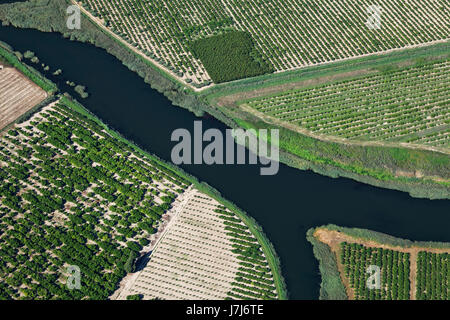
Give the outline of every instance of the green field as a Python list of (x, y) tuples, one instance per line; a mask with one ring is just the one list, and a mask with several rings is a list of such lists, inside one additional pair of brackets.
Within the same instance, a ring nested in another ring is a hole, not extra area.
[[(307, 230), (306, 238), (312, 245), (314, 255), (319, 262), (319, 268), (322, 279), (320, 294), (320, 299), (383, 300), (448, 300), (449, 292), (450, 271), (448, 261), (450, 250), (450, 244), (438, 242), (419, 242), (396, 238), (386, 234), (364, 229), (342, 227), (334, 225), (327, 225)], [(380, 278), (373, 276), (378, 273)]]
[[(192, 41), (232, 30), (244, 31), (250, 34), (260, 54), (277, 72), (394, 49), (442, 40), (448, 38), (449, 5), (446, 0), (426, 1), (413, 0), (406, 4), (400, 0), (382, 0), (377, 3), (381, 8), (382, 29), (371, 29), (366, 25), (371, 15), (367, 8), (374, 4), (363, 0), (354, 1), (346, 0), (338, 0), (330, 4), (325, 0), (313, 2), (303, 0), (223, 0), (176, 0), (161, 1), (107, 0), (88, 0), (82, 2), (84, 7), (94, 15), (102, 19), (104, 24), (116, 34), (149, 57), (171, 70), (184, 80), (190, 79), (197, 87), (211, 83), (210, 69), (192, 54), (189, 46)], [(253, 76), (250, 72), (242, 77)]]
[[(117, 288), (119, 282), (125, 275), (133, 270), (134, 263), (159, 227), (162, 215), (170, 209), (176, 197), (192, 184), (176, 172), (134, 149), (127, 143), (115, 138), (99, 123), (75, 111), (77, 105), (64, 98), (52, 106), (47, 106), (29, 119), (5, 133), (0, 142), (0, 176), (2, 180), (0, 192), (0, 254), (2, 258), (0, 265), (0, 299), (107, 299)], [(230, 251), (237, 259), (239, 268), (228, 295), (230, 299), (264, 299), (285, 298), (284, 286), (272, 248), (261, 239), (261, 234), (247, 218), (241, 218), (242, 213), (233, 212), (221, 205), (216, 211), (225, 226), (225, 231), (232, 244)], [(69, 290), (66, 286), (69, 266), (79, 266), (81, 273), (81, 290)]]
[(417, 263), (417, 279), (416, 296), (418, 300), (450, 300), (450, 254), (444, 253), (419, 252)]
[[(0, 273), (2, 298), (43, 298), (79, 299), (83, 298), (106, 299), (115, 289), (118, 283), (127, 271), (127, 262), (136, 258), (142, 247), (148, 244), (150, 235), (156, 231), (161, 215), (169, 209), (176, 196), (190, 184), (172, 171), (135, 153), (125, 144), (114, 139), (96, 123), (71, 110), (60, 102), (54, 107), (45, 109), (32, 117), (29, 121), (10, 131), (0, 140), (1, 183), (0, 202), (0, 247), (2, 259)], [(81, 290), (68, 290), (63, 284), (65, 271), (70, 264), (79, 266), (83, 275)]]
[[(414, 197), (449, 198), (448, 165), (448, 156), (442, 153), (399, 147), (356, 146), (319, 140), (269, 123), (264, 123), (259, 119), (234, 107), (237, 101), (247, 99), (253, 95), (260, 97), (267, 89), (270, 93), (287, 91), (283, 87), (298, 88), (298, 82), (313, 81), (319, 77), (338, 76), (344, 72), (352, 72), (360, 70), (385, 70), (401, 66), (414, 64), (420, 60), (425, 60), (448, 57), (449, 42), (391, 52), (381, 55), (372, 55), (341, 61), (259, 76), (220, 84), (207, 88), (201, 92), (195, 92), (171, 75), (157, 67), (93, 24), (87, 17), (83, 16), (83, 28), (79, 30), (67, 30), (65, 17), (65, 13), (69, 0), (49, 2), (42, 0), (38, 1), (1, 5), (0, 18), (20, 27), (27, 28), (36, 28), (47, 32), (55, 31), (82, 42), (88, 42), (105, 49), (124, 63), (127, 67), (141, 76), (148, 83), (169, 98), (175, 105), (183, 107), (199, 115), (206, 112), (231, 127), (280, 128), (280, 141), (282, 145), (281, 162), (302, 170), (309, 169), (321, 174), (334, 177), (342, 176), (376, 186), (408, 192)], [(397, 172), (404, 172), (409, 176), (398, 176)], [(219, 17), (225, 13), (221, 12), (213, 17)], [(52, 10), (46, 9), (47, 4)], [(417, 171), (419, 177), (414, 176)], [(228, 29), (222, 25), (223, 30)]]
[[(349, 280), (350, 285), (354, 290), (356, 300), (409, 300), (410, 292), (410, 282), (409, 280), (410, 266), (409, 254), (396, 251), (379, 248), (370, 248), (354, 243), (350, 244), (343, 242), (341, 245), (341, 262), (345, 268), (345, 275)], [(371, 265), (380, 267), (381, 273), (381, 289), (368, 289), (367, 284), (370, 275), (367, 270)]]
[(355, 79), (348, 79), (290, 91), (248, 101), (247, 104), (259, 112), (288, 124), (297, 126), (322, 136), (333, 136), (355, 141), (374, 141), (405, 142), (419, 146), (423, 145), (448, 149), (450, 145), (450, 109), (448, 83), (450, 75), (450, 59), (441, 62), (425, 63), (404, 68), (394, 68)]
[(245, 32), (231, 31), (226, 33), (197, 40), (192, 43), (191, 47), (195, 57), (196, 57), (203, 63), (212, 79), (216, 83), (226, 82), (243, 78), (256, 76), (272, 72), (271, 66), (259, 56), (259, 54), (255, 48), (251, 36)]

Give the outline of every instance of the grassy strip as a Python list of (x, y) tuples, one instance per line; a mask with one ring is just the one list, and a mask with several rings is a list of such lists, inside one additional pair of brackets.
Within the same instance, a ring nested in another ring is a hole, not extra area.
[(414, 241), (395, 237), (379, 232), (366, 229), (354, 228), (350, 228), (329, 224), (315, 229), (314, 231), (319, 228), (331, 230), (340, 232), (352, 237), (362, 239), (362, 240), (373, 241), (382, 244), (406, 248), (417, 247), (421, 247), (425, 249), (450, 249), (450, 243), (445, 242), (419, 241)]
[[(419, 150), (412, 150), (399, 148), (377, 147), (348, 146), (314, 139), (275, 125), (270, 125), (262, 121), (246, 121), (235, 117), (234, 121), (241, 127), (247, 129), (258, 129), (263, 128), (280, 130), (280, 139), (279, 144), (281, 161), (287, 164), (300, 169), (312, 169), (317, 172), (333, 177), (344, 176), (375, 185), (410, 192), (412, 196), (438, 198), (448, 198), (450, 194), (449, 190), (450, 184), (448, 180), (438, 181), (422, 178), (396, 176), (390, 171), (400, 167), (406, 170), (423, 170), (427, 173), (434, 170), (431, 174), (437, 174), (448, 175), (448, 156), (442, 154)], [(297, 157), (298, 158), (286, 157), (283, 153)], [(364, 181), (366, 177), (375, 181)], [(304, 163), (298, 164), (299, 160)]]
[[(397, 72), (408, 71), (415, 68), (424, 66), (433, 67), (435, 64), (447, 62), (450, 57), (450, 53), (447, 53), (446, 57), (438, 56), (428, 57), (427, 60), (420, 58), (410, 62), (412, 64), (401, 68), (397, 65), (391, 63), (374, 65), (372, 69), (373, 74), (382, 75), (388, 75)], [(302, 87), (279, 91), (274, 93), (255, 98), (245, 99), (236, 101), (237, 105), (256, 101), (262, 98), (271, 98), (286, 94), (295, 93), (299, 92), (301, 90), (311, 89), (334, 83), (338, 83), (357, 80), (365, 79), (372, 75), (372, 73), (368, 74), (362, 74), (354, 76), (348, 76), (344, 78), (324, 82), (323, 84), (313, 84), (302, 86)], [(314, 76), (312, 75), (306, 79), (301, 80), (318, 79), (322, 76)], [(333, 74), (341, 74), (347, 71), (337, 72), (338, 69), (334, 69)], [(359, 68), (351, 71), (358, 71)], [(448, 49), (450, 52), (450, 45)], [(328, 76), (331, 74), (325, 74)]]
[(58, 91), (57, 86), (52, 82), (44, 77), (35, 69), (21, 62), (12, 51), (9, 50), (9, 48), (5, 47), (0, 44), (0, 56), (4, 58), (9, 64), (24, 74), (28, 78), (45, 91), (50, 95), (51, 95)]
[(280, 299), (287, 299), (288, 294), (284, 280), (282, 276), (280, 261), (273, 246), (256, 221), (245, 212), (240, 209), (235, 205), (221, 196), (220, 192), (207, 184), (199, 181), (194, 177), (187, 173), (183, 170), (169, 163), (167, 163), (156, 156), (145, 151), (137, 145), (123, 137), (120, 133), (111, 129), (97, 117), (77, 102), (69, 99), (66, 97), (62, 97), (62, 102), (69, 107), (92, 120), (96, 122), (108, 132), (113, 137), (125, 143), (137, 153), (154, 161), (166, 168), (175, 172), (180, 176), (190, 182), (200, 191), (208, 195), (216, 200), (233, 212), (245, 223), (261, 245), (272, 272), (277, 291)]
[(279, 258), (272, 244), (265, 234), (261, 226), (257, 223), (255, 219), (250, 216), (244, 211), (239, 208), (233, 203), (223, 198), (217, 190), (204, 183), (196, 184), (196, 186), (199, 190), (207, 194), (225, 206), (239, 217), (249, 229), (259, 242), (266, 258), (273, 275), (276, 289), (281, 300), (285, 300), (288, 298), (288, 294), (285, 282), (281, 272), (281, 266)]
[[(115, 42), (116, 44), (132, 53), (135, 57), (139, 59), (154, 70), (158, 72), (158, 73), (174, 83), (179, 86), (184, 88), (189, 91), (194, 92), (194, 90), (164, 70), (149, 60), (144, 58), (144, 57), (132, 50), (126, 45), (108, 32), (107, 32), (102, 28), (97, 26), (96, 22), (95, 22), (87, 15), (83, 12), (81, 12), (82, 16), (90, 21), (94, 25), (98, 28), (98, 30)], [(70, 0), (66, 0), (68, 4), (72, 4)]]
[[(163, 94), (176, 105), (187, 109), (198, 115), (207, 112), (230, 127), (237, 127), (233, 119), (247, 119), (245, 115), (231, 114), (229, 108), (219, 108), (212, 104), (215, 97), (224, 96), (237, 92), (242, 92), (290, 82), (294, 82), (364, 68), (377, 68), (384, 65), (410, 60), (421, 59), (431, 56), (448, 55), (450, 46), (449, 42), (424, 47), (392, 52), (380, 55), (375, 55), (305, 68), (248, 79), (240, 80), (215, 86), (199, 93), (191, 90), (166, 74), (162, 70), (134, 52), (116, 39), (102, 31), (87, 18), (81, 30), (74, 30), (67, 32), (65, 17), (65, 11), (70, 0), (49, 2), (45, 0), (36, 0), (32, 2), (17, 3), (1, 6), (4, 12), (0, 12), (0, 17), (16, 26), (27, 28), (34, 28), (49, 32), (60, 32), (72, 39), (90, 43), (103, 48), (123, 62), (129, 69), (137, 73), (156, 89)], [(450, 193), (448, 183), (444, 182), (438, 186), (432, 181), (425, 182), (418, 179), (410, 179), (398, 180), (394, 182), (378, 180), (372, 177), (359, 175), (353, 172), (347, 172), (340, 168), (317, 167), (286, 150), (282, 156), (281, 161), (290, 166), (302, 169), (312, 169), (318, 173), (336, 177), (345, 176), (367, 184), (409, 192), (412, 196), (431, 198), (448, 198)], [(342, 145), (335, 150), (335, 155), (340, 155)], [(378, 160), (372, 156), (369, 161)], [(335, 159), (332, 153), (327, 156)], [(432, 185), (429, 189), (422, 187)]]
[(312, 228), (307, 231), (306, 237), (313, 247), (313, 253), (319, 264), (319, 268), (322, 280), (320, 287), (320, 293), (319, 300), (346, 300), (348, 299), (345, 287), (341, 279), (337, 265), (336, 257), (329, 247), (329, 246), (316, 239), (313, 235), (316, 229)]

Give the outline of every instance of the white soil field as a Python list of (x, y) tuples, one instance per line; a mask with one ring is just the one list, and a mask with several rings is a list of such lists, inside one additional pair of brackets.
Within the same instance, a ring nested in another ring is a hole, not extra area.
[(14, 68), (5, 68), (0, 70), (0, 129), (2, 129), (42, 101), (47, 97), (47, 93), (31, 81), (24, 76)]
[(138, 272), (131, 277), (125, 287), (119, 295), (118, 299), (125, 299), (128, 295), (141, 294), (147, 299), (168, 299), (172, 300), (191, 299), (225, 299), (230, 290), (239, 267), (239, 261), (232, 252), (232, 244), (227, 236), (223, 220), (219, 219), (219, 214), (214, 211), (220, 203), (194, 189), (188, 191), (185, 197), (174, 215), (172, 220), (151, 254), (150, 260), (142, 271)]

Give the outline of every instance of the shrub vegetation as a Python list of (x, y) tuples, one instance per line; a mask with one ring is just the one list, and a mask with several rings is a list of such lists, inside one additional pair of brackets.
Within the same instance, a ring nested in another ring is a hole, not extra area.
[(273, 70), (269, 63), (264, 60), (259, 54), (255, 48), (252, 38), (247, 32), (233, 31), (201, 39), (194, 41), (191, 45), (192, 50), (196, 58), (200, 59), (212, 79), (216, 83), (225, 82), (264, 74), (272, 72)]

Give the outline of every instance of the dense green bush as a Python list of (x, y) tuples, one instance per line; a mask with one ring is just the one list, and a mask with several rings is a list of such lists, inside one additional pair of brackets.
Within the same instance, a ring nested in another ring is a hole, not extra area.
[(260, 75), (267, 73), (274, 72), (269, 63), (262, 58), (257, 51), (250, 35), (245, 32), (235, 31), (231, 31), (225, 33), (197, 40), (191, 44), (191, 49), (194, 54), (204, 65), (208, 73), (215, 83), (225, 82)]

